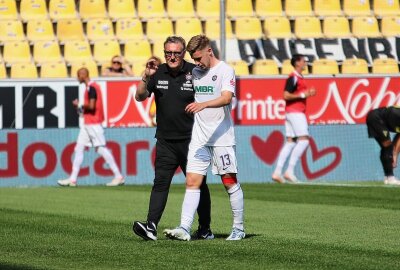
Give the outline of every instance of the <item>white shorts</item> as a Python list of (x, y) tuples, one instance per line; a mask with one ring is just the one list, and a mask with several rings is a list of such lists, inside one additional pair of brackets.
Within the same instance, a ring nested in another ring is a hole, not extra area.
[(303, 136), (309, 136), (308, 125), (306, 115), (303, 113), (287, 113), (286, 116), (285, 126), (286, 130), (286, 137), (290, 137), (293, 138)]
[(230, 173), (237, 173), (237, 161), (235, 151), (235, 146), (199, 146), (191, 144), (190, 143), (189, 147), (187, 168), (186, 170), (187, 172), (205, 175), (207, 174), (208, 167), (212, 164), (212, 173), (215, 175), (222, 175)]
[(94, 124), (90, 125), (85, 125), (81, 128), (78, 136), (77, 143), (78, 144), (84, 145), (90, 147), (94, 147), (105, 146), (106, 142), (104, 134), (104, 130), (101, 124)]

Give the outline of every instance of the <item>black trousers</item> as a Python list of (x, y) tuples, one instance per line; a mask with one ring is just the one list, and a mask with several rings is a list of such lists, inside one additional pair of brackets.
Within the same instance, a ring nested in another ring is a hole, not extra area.
[[(147, 221), (153, 222), (158, 225), (166, 205), (168, 197), (170, 185), (175, 172), (178, 167), (180, 167), (186, 176), (187, 155), (190, 139), (178, 140), (173, 140), (157, 139), (156, 147), (155, 170), (155, 177), (151, 193)], [(211, 220), (211, 202), (209, 189), (205, 178), (200, 188), (200, 202), (197, 211), (199, 218), (199, 225), (202, 227), (209, 227)]]

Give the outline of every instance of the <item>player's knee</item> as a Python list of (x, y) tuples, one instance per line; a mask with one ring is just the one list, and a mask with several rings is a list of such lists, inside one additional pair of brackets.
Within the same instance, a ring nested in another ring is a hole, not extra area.
[(382, 147), (381, 152), (381, 159), (388, 160), (392, 160), (393, 156), (393, 146), (392, 144), (388, 145), (390, 146)]
[(203, 176), (202, 175), (192, 174), (187, 174), (186, 179), (186, 187), (189, 188), (199, 188), (201, 185), (203, 180)]

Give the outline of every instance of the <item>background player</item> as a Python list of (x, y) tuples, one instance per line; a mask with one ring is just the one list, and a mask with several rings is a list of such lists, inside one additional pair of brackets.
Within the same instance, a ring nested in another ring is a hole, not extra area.
[(197, 66), (193, 71), (193, 82), (195, 90), (195, 101), (186, 107), (187, 112), (195, 115), (192, 137), (189, 147), (186, 181), (186, 191), (182, 207), (181, 221), (180, 226), (175, 229), (165, 230), (163, 234), (172, 239), (190, 241), (190, 232), (195, 213), (200, 199), (200, 187), (207, 172), (208, 167), (212, 164), (212, 173), (219, 175), (229, 195), (233, 216), (233, 226), (232, 231), (227, 240), (239, 240), (245, 237), (243, 225), (243, 193), (241, 187), (236, 178), (237, 170), (237, 164), (235, 150), (235, 140), (233, 122), (231, 115), (231, 102), (235, 92), (235, 76), (233, 68), (215, 57), (211, 48), (209, 39), (203, 35), (196, 35), (189, 41), (187, 49)]
[(83, 106), (79, 108), (79, 103), (76, 98), (73, 102), (73, 106), (83, 115), (84, 123), (80, 130), (75, 148), (75, 152), (71, 175), (68, 179), (62, 180), (58, 180), (58, 184), (62, 186), (76, 186), (77, 178), (84, 156), (85, 147), (95, 147), (97, 153), (101, 155), (114, 173), (114, 178), (111, 182), (107, 183), (107, 186), (116, 186), (124, 184), (124, 179), (121, 174), (110, 151), (106, 147), (106, 142), (103, 128), (101, 124), (104, 120), (103, 101), (100, 86), (93, 81), (90, 80), (88, 69), (82, 68), (77, 71), (77, 76), (79, 83), (85, 83), (84, 103)]
[[(384, 184), (395, 185), (400, 185), (400, 181), (395, 178), (393, 172), (393, 168), (397, 166), (397, 158), (400, 151), (400, 108), (392, 106), (391, 107), (379, 108), (370, 111), (367, 116), (366, 121), (369, 137), (374, 138), (381, 148), (380, 154), (380, 158), (385, 175), (384, 180)], [(397, 133), (392, 143), (390, 135), (390, 131)]]
[(287, 141), (280, 152), (276, 168), (272, 176), (272, 180), (281, 183), (285, 182), (282, 176), (282, 169), (287, 159), (290, 155), (289, 163), (286, 171), (284, 175), (285, 179), (291, 182), (298, 182), (297, 178), (294, 173), (294, 169), (299, 159), (308, 146), (309, 144), (309, 135), (307, 119), (305, 114), (306, 108), (306, 99), (315, 95), (316, 93), (315, 88), (308, 89), (305, 82), (302, 72), (306, 67), (307, 63), (304, 55), (294, 54), (291, 60), (291, 64), (294, 68), (294, 70), (289, 76), (286, 82), (283, 96), (286, 103), (285, 109), (286, 115), (285, 125)]
[[(185, 174), (186, 170), (188, 149), (193, 127), (193, 115), (185, 113), (186, 106), (194, 101), (194, 92), (192, 82), (192, 71), (195, 66), (185, 61), (186, 43), (182, 37), (172, 36), (166, 39), (164, 46), (165, 64), (157, 65), (157, 59), (149, 58), (142, 80), (138, 86), (135, 98), (139, 101), (145, 101), (153, 92), (155, 96), (157, 125), (156, 134), (157, 141), (156, 145), (155, 176), (150, 198), (148, 214), (146, 222), (135, 221), (133, 225), (134, 233), (146, 240), (157, 240), (157, 227), (161, 218), (167, 202), (170, 185), (175, 172), (179, 166)], [(211, 203), (209, 190), (205, 180), (201, 187), (202, 193), (198, 210), (199, 218), (199, 230), (193, 235), (198, 239), (213, 239), (214, 237), (210, 229), (211, 215)]]

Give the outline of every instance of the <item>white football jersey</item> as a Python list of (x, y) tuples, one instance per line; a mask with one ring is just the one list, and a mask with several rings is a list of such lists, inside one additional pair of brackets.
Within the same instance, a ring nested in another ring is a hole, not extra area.
[[(230, 104), (223, 107), (215, 108), (207, 108), (195, 114), (194, 119), (195, 119), (192, 134), (192, 142), (198, 145), (217, 146), (230, 146), (235, 145), (234, 125), (231, 115), (232, 106)], [(221, 60), (216, 66), (206, 70), (197, 67), (193, 69), (193, 84), (195, 92), (195, 102), (199, 103), (215, 99), (221, 96), (222, 91), (231, 91), (235, 96), (235, 82), (236, 84), (234, 69)]]

